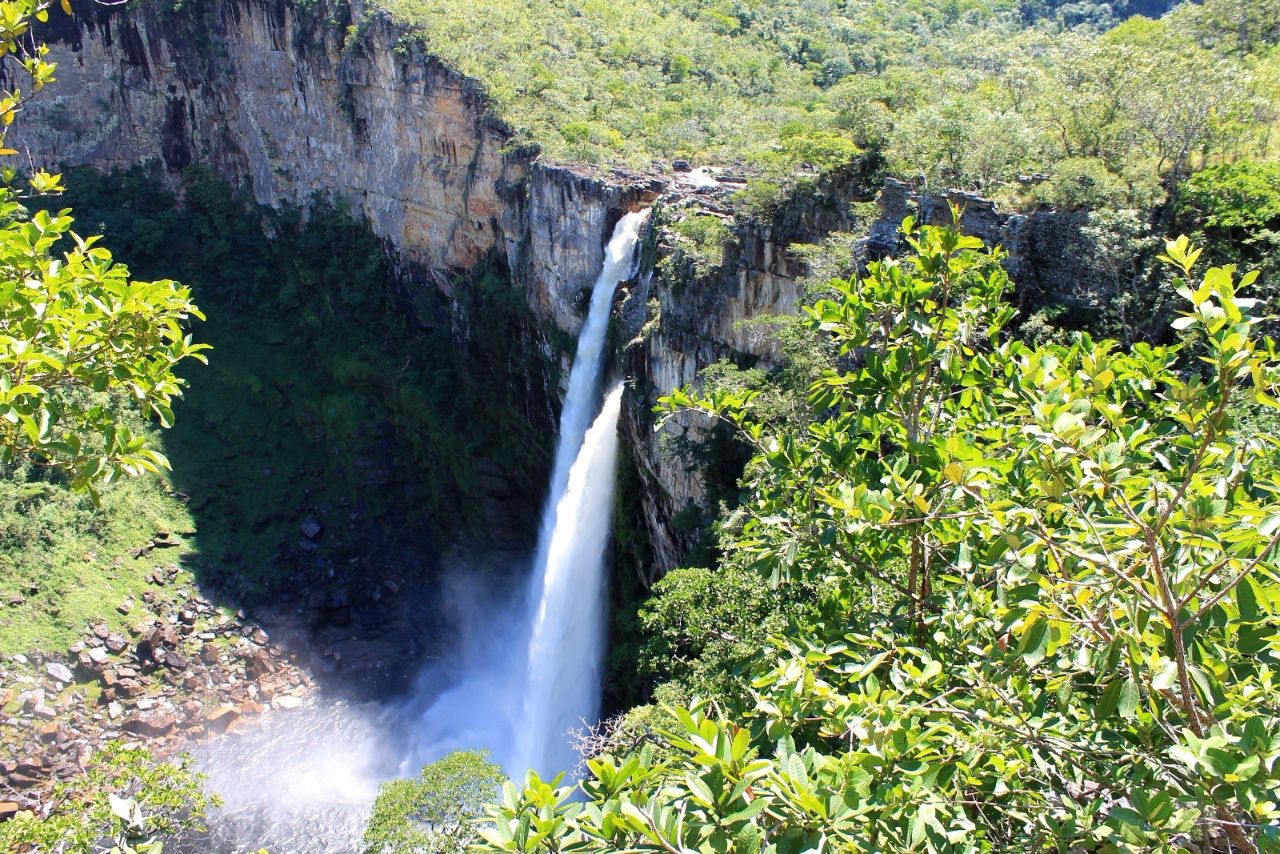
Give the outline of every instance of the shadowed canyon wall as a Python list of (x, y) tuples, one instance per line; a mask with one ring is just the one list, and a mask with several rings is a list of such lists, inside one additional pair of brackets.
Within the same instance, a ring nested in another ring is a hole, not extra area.
[[(81, 1), (72, 19), (56, 15), (46, 31), (59, 81), (28, 106), (8, 139), (38, 165), (88, 165), (106, 169), (160, 161), (170, 182), (190, 163), (206, 164), (264, 205), (305, 207), (317, 197), (339, 202), (366, 218), (394, 261), (405, 287), (448, 300), (470, 272), (499, 267), (522, 293), (540, 327), (527, 337), (567, 367), (567, 336), (577, 335), (587, 290), (600, 269), (607, 234), (624, 211), (658, 200), (716, 204), (713, 197), (664, 175), (574, 169), (543, 163), (489, 112), (479, 85), (442, 65), (385, 17), (316, 4), (302, 8), (284, 0), (210, 0), (176, 11), (157, 3), (112, 8)], [(706, 473), (653, 431), (652, 407), (658, 396), (695, 379), (702, 368), (721, 358), (769, 361), (775, 345), (741, 321), (797, 310), (805, 265), (786, 248), (854, 227), (849, 205), (874, 195), (869, 176), (849, 174), (821, 182), (815, 192), (790, 200), (764, 222), (740, 223), (716, 274), (687, 282), (645, 275), (622, 289), (619, 330), (629, 388), (622, 425), (642, 486), (638, 516), (651, 550), (642, 581), (647, 584), (682, 560), (692, 541), (673, 521), (683, 510), (708, 504)], [(1078, 231), (1079, 222), (1002, 215), (984, 200), (968, 199), (965, 228), (1010, 250), (1011, 272), (1032, 287), (1061, 267), (1054, 246)], [(905, 186), (890, 181), (879, 195), (880, 215), (864, 245), (869, 256), (894, 250), (894, 229), (908, 211), (946, 210), (940, 200), (914, 200)], [(706, 426), (684, 417), (667, 429), (697, 442)], [(483, 318), (453, 318), (460, 336), (484, 335)], [(554, 423), (555, 401), (539, 401), (546, 424)], [(649, 255), (664, 251), (650, 234)], [(495, 472), (494, 494), (507, 492)]]

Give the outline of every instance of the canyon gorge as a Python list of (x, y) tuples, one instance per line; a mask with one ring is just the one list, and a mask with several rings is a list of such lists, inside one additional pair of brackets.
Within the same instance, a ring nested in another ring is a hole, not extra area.
[[(212, 0), (179, 8), (149, 2), (125, 7), (85, 4), (43, 26), (58, 84), (25, 107), (7, 142), (36, 166), (122, 170), (147, 166), (158, 183), (182, 197), (184, 170), (203, 167), (263, 208), (307, 216), (321, 208), (339, 208), (376, 237), (409, 336), (441, 331), (465, 355), (491, 332), (469, 299), (486, 276), (519, 305), (519, 328), (510, 338), (520, 367), (490, 376), (484, 362), (470, 366), (480, 380), (503, 384), (508, 416), (549, 445), (570, 440), (533, 471), (481, 454), (477, 512), (483, 523), (470, 531), (392, 536), (411, 556), (392, 565), (326, 568), (328, 588), (299, 591), (253, 613), (294, 652), (308, 646), (322, 687), (390, 668), (396, 675), (339, 703), (290, 712), (307, 743), (346, 739), (348, 751), (318, 766), (276, 720), (238, 736), (231, 754), (200, 748), (215, 784), (244, 787), (228, 804), (238, 817), (218, 850), (239, 851), (251, 840), (274, 838), (282, 850), (313, 850), (287, 827), (271, 838), (253, 802), (281, 789), (281, 767), (292, 780), (330, 780), (288, 795), (337, 819), (323, 827), (330, 840), (354, 840), (378, 779), (406, 773), (475, 737), (510, 769), (566, 769), (574, 754), (544, 736), (617, 710), (646, 690), (638, 685), (600, 686), (608, 665), (615, 683), (629, 677), (626, 661), (605, 665), (606, 634), (664, 574), (714, 546), (708, 528), (744, 460), (717, 448), (713, 420), (686, 411), (656, 430), (658, 399), (720, 361), (767, 369), (780, 356), (768, 320), (798, 313), (811, 269), (803, 250), (840, 235), (850, 269), (898, 251), (900, 222), (948, 223), (956, 203), (963, 231), (1004, 247), (1020, 306), (1070, 302), (1097, 274), (1084, 258), (1086, 212), (1008, 212), (973, 192), (923, 193), (867, 161), (810, 179), (767, 212), (743, 216), (729, 201), (746, 184), (733, 163), (655, 162), (642, 170), (553, 163), (495, 115), (481, 86), (432, 56), (432, 45), (359, 3), (345, 6), (272, 0)], [(689, 217), (711, 217), (726, 227), (707, 264), (692, 264), (672, 226)], [(307, 558), (323, 548), (326, 526), (307, 515), (298, 546)], [(402, 479), (390, 451), (373, 462), (373, 490)], [(415, 573), (414, 555), (438, 550), (430, 572)], [(578, 541), (557, 541), (557, 505)], [(513, 683), (528, 683), (516, 698), (501, 695)], [(319, 820), (304, 808), (292, 827)], [(567, 648), (590, 655), (570, 658), (547, 651)], [(394, 615), (364, 620), (366, 606)]]

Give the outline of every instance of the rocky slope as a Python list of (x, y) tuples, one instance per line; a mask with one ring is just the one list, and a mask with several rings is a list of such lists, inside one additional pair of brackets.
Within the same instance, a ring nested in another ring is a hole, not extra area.
[(0, 821), (21, 809), (38, 808), (46, 800), (50, 784), (78, 774), (101, 747), (112, 739), (140, 740), (160, 756), (189, 748), (195, 740), (229, 731), (266, 712), (291, 710), (306, 702), (315, 685), (304, 667), (311, 663), (280, 647), (261, 626), (191, 590), (190, 575), (174, 564), (151, 575), (155, 588), (138, 601), (124, 600), (116, 608), (129, 622), (127, 631), (112, 631), (105, 621), (96, 623), (64, 654), (10, 655), (0, 666)]

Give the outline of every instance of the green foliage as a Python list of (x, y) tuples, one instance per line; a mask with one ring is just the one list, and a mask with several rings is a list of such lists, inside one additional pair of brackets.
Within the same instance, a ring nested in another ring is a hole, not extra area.
[(1184, 183), (1178, 196), (1177, 216), (1179, 227), (1193, 234), (1204, 246), (1208, 257), (1214, 263), (1235, 262), (1259, 269), (1260, 277), (1253, 294), (1262, 299), (1270, 319), (1264, 329), (1267, 334), (1276, 335), (1275, 319), (1280, 302), (1280, 184), (1280, 166), (1273, 162), (1245, 160), (1208, 168), (1195, 173)]
[(108, 744), (96, 755), (84, 773), (55, 787), (47, 801), (48, 815), (24, 811), (0, 825), (0, 846), (15, 854), (37, 854), (57, 851), (66, 854), (160, 854), (164, 842), (180, 842), (185, 835), (203, 830), (202, 819), (207, 809), (218, 804), (215, 798), (204, 793), (202, 776), (193, 772), (185, 758), (175, 763), (159, 763), (143, 748), (117, 741)]
[(710, 214), (695, 213), (671, 223), (670, 229), (678, 255), (689, 260), (694, 276), (708, 275), (722, 266), (726, 246), (733, 238), (733, 233), (729, 225), (721, 218)]
[(1037, 200), (1060, 210), (1096, 209), (1123, 205), (1128, 196), (1127, 188), (1119, 177), (1112, 174), (1101, 159), (1094, 158), (1071, 158), (1059, 164), (1050, 179), (1036, 187), (1034, 193)]
[(594, 757), (579, 791), (531, 777), (492, 808), (485, 850), (518, 851), (1067, 851), (1273, 850), (1280, 811), (1280, 688), (1276, 684), (1280, 590), (1280, 490), (1274, 436), (1234, 420), (1244, 403), (1280, 410), (1280, 354), (1256, 335), (1252, 301), (1238, 294), (1257, 278), (1222, 266), (1191, 276), (1199, 253), (1184, 238), (1165, 246), (1183, 308), (1174, 325), (1185, 342), (1165, 347), (1091, 340), (1029, 345), (1002, 334), (1014, 312), (1000, 301), (1009, 284), (996, 253), (949, 229), (928, 227), (915, 234), (907, 221), (911, 257), (874, 263), (861, 280), (831, 282), (834, 295), (809, 309), (812, 327), (840, 348), (842, 361), (809, 389), (815, 418), (804, 427), (763, 425), (752, 414), (753, 393), (672, 394), (668, 409), (694, 408), (737, 424), (757, 453), (746, 473), (747, 501), (723, 526), (727, 565), (749, 569), (779, 590), (800, 581), (822, 590), (818, 618), (777, 631), (752, 666), (751, 700), (672, 709), (662, 749), (613, 750)]
[(460, 854), (480, 838), (473, 821), (484, 813), (482, 806), (496, 795), (504, 778), (500, 768), (489, 760), (487, 752), (458, 751), (423, 767), (417, 779), (397, 779), (381, 785), (363, 838), (364, 854)]
[(813, 593), (801, 585), (773, 588), (761, 585), (756, 574), (731, 566), (718, 571), (706, 568), (682, 568), (671, 571), (654, 586), (651, 598), (641, 607), (640, 620), (646, 635), (636, 665), (641, 676), (650, 679), (659, 678), (672, 685), (685, 698), (712, 696), (740, 701), (749, 699), (749, 666), (769, 639), (813, 609)]
[[(204, 362), (205, 345), (194, 344), (184, 328), (189, 318), (203, 318), (186, 289), (169, 280), (135, 282), (95, 237), (82, 238), (73, 232), (70, 211), (28, 213), (15, 186), (17, 170), (6, 166), (0, 175), (0, 466), (29, 462), (69, 472), (73, 488), (92, 491), (120, 475), (137, 475), (169, 467), (166, 459), (145, 436), (128, 429), (119, 417), (124, 401), (167, 427), (172, 423), (172, 402), (181, 395), (183, 381), (174, 374), (174, 366), (190, 357)], [(32, 24), (47, 21), (52, 4), (38, 0), (7, 2), (0, 24), (0, 62), (13, 89), (0, 94), (0, 157), (18, 153), (2, 147), (5, 133), (25, 102), (53, 81), (54, 65), (44, 60), (48, 48), (29, 36)], [(61, 192), (60, 177), (38, 170), (27, 176), (27, 187), (35, 195)], [(25, 94), (15, 85), (24, 80), (32, 87)], [(68, 2), (61, 1), (63, 13), (72, 14)]]
[[(86, 625), (103, 619), (119, 631), (127, 628), (127, 620), (113, 608), (125, 598), (137, 599), (151, 587), (144, 578), (158, 566), (172, 564), (173, 555), (161, 550), (125, 562), (126, 554), (144, 545), (156, 531), (185, 532), (193, 528), (191, 518), (164, 477), (121, 480), (101, 488), (96, 501), (86, 493), (73, 491), (60, 474), (29, 465), (3, 469), (0, 479), (0, 587), (7, 605), (0, 613), (0, 653), (64, 649), (81, 635)], [(140, 433), (147, 428), (135, 424)]]
[(1274, 233), (1280, 231), (1280, 162), (1241, 161), (1208, 168), (1195, 173), (1187, 181), (1179, 200), (1181, 215), (1194, 218), (1205, 232), (1214, 239), (1248, 243), (1269, 238), (1274, 241)]
[(963, 187), (991, 193), (1003, 181), (1033, 166), (1037, 143), (1025, 117), (1015, 112), (1002, 110), (969, 95), (958, 95), (923, 107), (898, 121), (891, 137), (892, 169), (906, 176), (919, 179), (930, 188)]
[(1085, 259), (1097, 276), (1085, 317), (1079, 327), (1094, 334), (1112, 336), (1128, 346), (1140, 341), (1154, 342), (1169, 338), (1168, 324), (1177, 298), (1158, 258), (1163, 241), (1156, 237), (1146, 215), (1131, 209), (1104, 208), (1090, 211), (1087, 224), (1081, 230), (1085, 245)]
[[(1018, 199), (1017, 176), (1056, 173), (1065, 160), (1101, 160), (1108, 175), (1121, 178), (1128, 205), (1144, 206), (1159, 179), (1185, 177), (1198, 158), (1268, 156), (1278, 80), (1272, 61), (1243, 55), (1224, 34), (1232, 29), (1251, 46), (1271, 43), (1270, 12), (1252, 11), (1240, 0), (1185, 5), (1163, 19), (1127, 18), (1133, 11), (1163, 12), (1169, 4), (1142, 4), (921, 0), (904, 5), (867, 0), (779, 0), (767, 4), (697, 0), (535, 3), (519, 0), (474, 4), (451, 0), (382, 0), (381, 7), (417, 33), (426, 50), (484, 83), (495, 112), (551, 159), (649, 167), (653, 157), (681, 157), (737, 164), (755, 180), (738, 198), (752, 210), (766, 213), (793, 175), (844, 169), (866, 153), (883, 156), (895, 174), (937, 186), (971, 189)], [(1063, 173), (1063, 191), (1077, 176)]]
[(1280, 42), (1280, 6), (1269, 0), (1207, 0), (1203, 4), (1203, 9), (1195, 18), (1195, 29), (1198, 39), (1207, 46), (1228, 46), (1235, 52), (1243, 55), (1263, 52)]
[[(167, 459), (142, 434), (131, 431), (120, 421), (118, 400), (135, 406), (167, 428), (173, 421), (172, 404), (185, 382), (173, 374), (176, 365), (189, 357), (203, 362), (207, 346), (194, 344), (183, 326), (189, 318), (204, 318), (190, 299), (190, 291), (171, 281), (142, 282), (130, 280), (128, 268), (114, 262), (110, 252), (71, 232), (72, 218), (66, 210), (54, 217), (42, 210), (26, 219), (18, 202), (0, 199), (0, 219), (10, 223), (0, 231), (0, 263), (5, 281), (0, 287), (0, 465), (28, 461), (69, 471), (73, 488), (90, 489), (121, 474), (136, 475), (169, 467)], [(65, 252), (56, 252), (64, 238), (72, 242)]]

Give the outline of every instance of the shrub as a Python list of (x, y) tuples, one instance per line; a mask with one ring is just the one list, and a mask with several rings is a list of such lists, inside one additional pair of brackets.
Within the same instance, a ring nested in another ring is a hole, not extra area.
[(1102, 160), (1095, 158), (1069, 158), (1056, 166), (1050, 179), (1036, 186), (1033, 193), (1036, 200), (1059, 210), (1070, 211), (1095, 209), (1122, 204), (1127, 194), (1125, 185), (1121, 178), (1110, 172)]
[(473, 821), (483, 814), (483, 804), (495, 796), (503, 779), (502, 770), (481, 751), (458, 751), (423, 767), (417, 778), (393, 780), (381, 786), (363, 838), (364, 854), (460, 854), (480, 838)]

